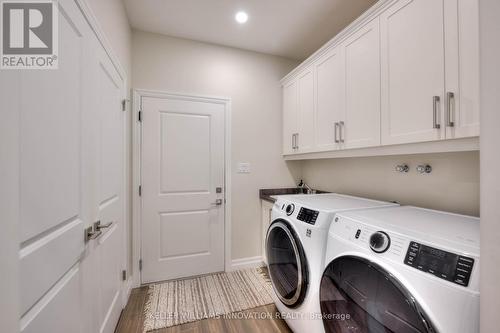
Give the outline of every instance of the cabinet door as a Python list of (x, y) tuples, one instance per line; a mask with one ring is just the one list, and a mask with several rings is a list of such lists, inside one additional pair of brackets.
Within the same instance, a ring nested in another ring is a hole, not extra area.
[(347, 40), (343, 45), (345, 57), (345, 89), (346, 103), (344, 124), (341, 127), (341, 143), (343, 140), (343, 148), (356, 148), (374, 146), (380, 145), (380, 45), (379, 22), (378, 17), (363, 27)]
[(338, 134), (339, 128), (335, 125), (344, 119), (345, 105), (345, 89), (344, 60), (341, 46), (331, 50), (315, 64), (316, 78), (316, 150), (334, 150), (339, 148), (338, 139)]
[(478, 136), (479, 132), (479, 29), (478, 0), (445, 0), (445, 7), (446, 83), (445, 116), (446, 138), (456, 138)]
[(382, 14), (380, 18), (381, 30), (382, 100), (382, 144), (395, 144), (439, 140), (445, 137), (443, 122), (444, 90), (444, 35), (443, 0), (400, 0)]
[(293, 81), (283, 86), (283, 154), (285, 155), (294, 153), (295, 141), (294, 139), (297, 131), (297, 81)]
[(312, 151), (314, 147), (314, 74), (312, 66), (301, 74), (298, 79), (298, 134), (296, 142), (297, 151), (301, 153)]

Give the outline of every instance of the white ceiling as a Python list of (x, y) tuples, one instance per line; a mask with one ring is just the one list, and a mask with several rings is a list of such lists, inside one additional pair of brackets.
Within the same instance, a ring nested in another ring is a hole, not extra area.
[[(378, 0), (124, 0), (132, 27), (140, 30), (250, 50), (301, 60), (306, 58)], [(233, 17), (238, 10), (245, 10), (249, 16), (248, 22), (242, 25), (238, 24)]]

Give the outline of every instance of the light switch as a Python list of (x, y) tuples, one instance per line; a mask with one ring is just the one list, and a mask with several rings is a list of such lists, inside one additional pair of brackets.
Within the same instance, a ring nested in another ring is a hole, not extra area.
[(250, 163), (244, 162), (240, 162), (238, 165), (238, 173), (250, 173)]

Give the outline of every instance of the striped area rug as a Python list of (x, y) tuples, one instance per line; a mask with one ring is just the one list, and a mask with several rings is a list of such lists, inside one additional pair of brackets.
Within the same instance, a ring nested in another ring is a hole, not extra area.
[(148, 297), (145, 310), (144, 332), (173, 326), (207, 318), (211, 318), (224, 315), (273, 303), (272, 295), (273, 290), (265, 268), (252, 268), (250, 269), (219, 273), (180, 280), (174, 280), (149, 286)]

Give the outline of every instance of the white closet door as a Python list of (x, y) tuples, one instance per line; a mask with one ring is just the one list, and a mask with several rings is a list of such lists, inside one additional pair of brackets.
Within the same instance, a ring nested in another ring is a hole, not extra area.
[(337, 131), (337, 141), (339, 128), (337, 124), (337, 129), (335, 124), (344, 119), (345, 109), (345, 81), (344, 58), (341, 46), (331, 50), (315, 64), (316, 74), (316, 111), (315, 115), (316, 119), (316, 150), (334, 150), (340, 148), (336, 141), (335, 132)]
[(82, 301), (85, 313), (84, 332), (113, 332), (119, 317), (122, 306), (121, 296), (121, 271), (124, 267), (125, 246), (123, 240), (124, 227), (125, 223), (123, 215), (124, 195), (123, 177), (124, 169), (123, 158), (124, 154), (123, 139), (125, 131), (124, 118), (127, 113), (122, 111), (121, 105), (124, 82), (114, 67), (105, 51), (96, 37), (92, 36), (85, 54), (85, 82), (83, 86), (83, 94), (85, 98), (85, 122), (91, 135), (84, 142), (88, 152), (84, 160), (87, 181), (83, 184), (91, 194), (84, 204), (89, 226), (97, 221), (106, 226), (96, 238), (89, 241), (82, 265), (83, 294)]
[(479, 25), (478, 0), (445, 0), (445, 7), (446, 69), (445, 123), (446, 129), (446, 138), (456, 138), (479, 136), (480, 113), (479, 102)]
[(346, 103), (344, 124), (341, 128), (343, 144), (343, 148), (359, 148), (380, 145), (380, 48), (379, 19), (376, 18), (351, 36), (343, 45), (345, 57), (345, 93)]
[(99, 96), (97, 108), (99, 123), (98, 161), (97, 165), (98, 173), (98, 220), (106, 227), (102, 230), (103, 234), (98, 239), (97, 255), (99, 256), (99, 264), (98, 268), (100, 288), (100, 316), (99, 320), (101, 333), (113, 333), (118, 321), (121, 309), (121, 272), (124, 254), (123, 237), (124, 228), (123, 213), (123, 206), (124, 202), (123, 193), (123, 149), (124, 115), (122, 104), (123, 83), (104, 50), (100, 47), (98, 55), (96, 85)]
[(314, 96), (314, 72), (312, 67), (299, 75), (297, 83), (298, 85), (298, 134), (296, 141), (297, 151), (301, 153), (312, 151), (314, 147), (314, 103), (315, 105)]
[(84, 154), (82, 142), (88, 137), (82, 119), (83, 111), (81, 93), (82, 72), (86, 69), (82, 66), (85, 38), (89, 31), (86, 21), (73, 1), (61, 0), (59, 4), (59, 70), (28, 70), (21, 73), (20, 128), (20, 268), (19, 272), (21, 313), (20, 327), (22, 332), (82, 332), (80, 276), (80, 262), (84, 247), (84, 214), (81, 203), (88, 194), (83, 187), (82, 158)]
[[(428, 141), (442, 139), (446, 136), (443, 123), (444, 89), (444, 27), (443, 0), (400, 0), (384, 12), (380, 17), (381, 33), (382, 96), (382, 144), (396, 144)], [(434, 128), (434, 106), (436, 110), (436, 121), (442, 128)], [(440, 102), (434, 100), (434, 95)]]

